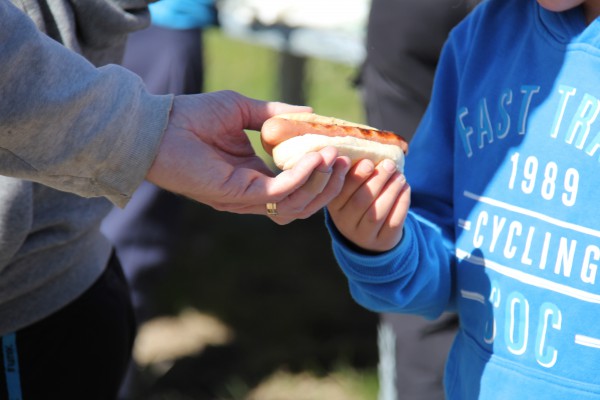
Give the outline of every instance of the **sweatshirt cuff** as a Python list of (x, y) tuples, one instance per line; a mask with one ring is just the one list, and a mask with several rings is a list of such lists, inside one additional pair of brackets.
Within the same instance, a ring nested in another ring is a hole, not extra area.
[(415, 241), (409, 226), (409, 218), (406, 220), (402, 239), (396, 246), (388, 251), (380, 253), (373, 253), (365, 251), (357, 247), (342, 236), (335, 226), (328, 213), (325, 213), (326, 222), (326, 226), (331, 236), (332, 240), (333, 251), (340, 267), (350, 280), (359, 282), (376, 283), (382, 283), (396, 280), (412, 271), (409, 261), (414, 259), (414, 253), (416, 250)]
[(144, 111), (137, 116), (139, 122), (137, 134), (133, 135), (132, 139), (115, 147), (111, 155), (112, 172), (102, 178), (102, 186), (111, 188), (105, 196), (115, 205), (122, 208), (128, 203), (135, 191), (144, 180), (158, 152), (168, 122), (174, 95), (152, 95), (144, 92), (139, 101), (144, 103)]

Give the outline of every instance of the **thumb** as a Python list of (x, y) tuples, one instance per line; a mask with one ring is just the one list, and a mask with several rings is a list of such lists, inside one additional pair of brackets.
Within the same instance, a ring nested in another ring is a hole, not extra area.
[(314, 110), (308, 106), (291, 105), (283, 102), (263, 101), (255, 99), (247, 98), (246, 107), (247, 111), (245, 115), (249, 116), (246, 126), (250, 129), (259, 131), (266, 120), (277, 115), (285, 113), (310, 112)]

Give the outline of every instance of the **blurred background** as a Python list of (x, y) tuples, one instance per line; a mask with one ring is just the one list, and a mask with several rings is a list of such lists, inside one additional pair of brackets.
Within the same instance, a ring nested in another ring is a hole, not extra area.
[[(184, 224), (173, 263), (161, 280), (156, 296), (158, 315), (143, 324), (133, 353), (140, 370), (137, 379), (146, 399), (299, 400), (368, 400), (377, 398), (377, 315), (358, 307), (350, 297), (345, 280), (334, 261), (321, 213), (286, 226), (277, 226), (265, 216), (243, 216), (217, 212), (205, 206), (189, 202), (184, 207)], [(354, 0), (315, 2), (295, 2), (260, 0), (232, 0), (219, 2), (220, 25), (204, 30), (205, 91), (231, 89), (259, 99), (284, 101), (311, 105), (317, 113), (359, 122), (365, 122), (359, 92), (353, 85), (363, 54), (363, 37), (368, 1)], [(247, 132), (251, 139), (257, 144), (258, 132)], [(293, 8), (304, 3), (305, 9)]]

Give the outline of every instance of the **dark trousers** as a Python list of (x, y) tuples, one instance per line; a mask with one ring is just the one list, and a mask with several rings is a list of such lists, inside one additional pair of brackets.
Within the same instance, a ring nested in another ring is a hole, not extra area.
[(25, 328), (2, 337), (2, 364), (0, 368), (0, 400), (46, 400), (50, 399), (79, 400), (115, 400), (129, 362), (135, 333), (135, 322), (127, 283), (116, 257), (112, 257), (106, 270), (90, 289), (73, 302), (49, 317)]

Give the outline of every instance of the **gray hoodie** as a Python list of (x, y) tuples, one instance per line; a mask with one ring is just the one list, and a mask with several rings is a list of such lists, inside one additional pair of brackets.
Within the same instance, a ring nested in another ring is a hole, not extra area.
[[(37, 321), (60, 309), (83, 293), (103, 272), (111, 250), (110, 245), (99, 231), (99, 224), (112, 205), (124, 206), (133, 192), (142, 181), (156, 154), (170, 111), (173, 96), (154, 96), (146, 92), (140, 79), (123, 68), (108, 63), (120, 61), (127, 33), (147, 26), (149, 19), (145, 0), (12, 0), (29, 18), (6, 0), (0, 0), (0, 195), (0, 334), (14, 331)], [(66, 47), (84, 55), (99, 68)]]

